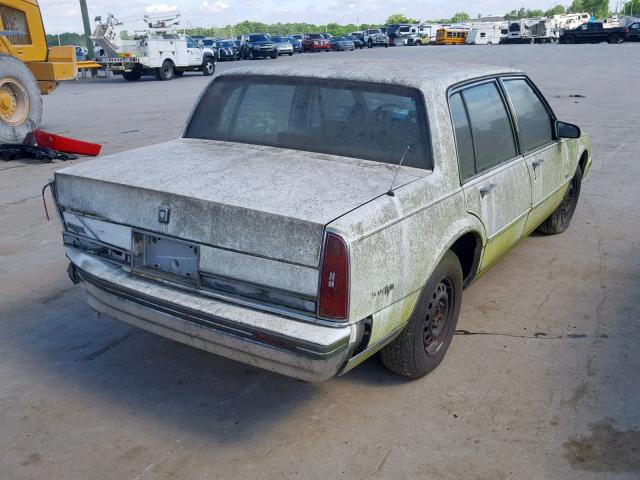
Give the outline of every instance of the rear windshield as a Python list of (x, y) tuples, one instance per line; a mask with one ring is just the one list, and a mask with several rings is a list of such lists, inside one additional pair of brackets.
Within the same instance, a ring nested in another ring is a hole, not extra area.
[(418, 90), (399, 86), (349, 81), (284, 77), (241, 76), (230, 75), (218, 78), (208, 87), (197, 106), (184, 137), (263, 145), (365, 159), (397, 165), (406, 153), (403, 165), (431, 170), (432, 162), (423, 98)]

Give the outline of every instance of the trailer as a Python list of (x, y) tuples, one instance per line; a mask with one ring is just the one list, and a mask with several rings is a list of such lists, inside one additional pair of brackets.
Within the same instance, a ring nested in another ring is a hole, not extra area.
[(100, 17), (96, 18), (97, 23), (92, 39), (106, 55), (96, 60), (115, 75), (122, 75), (126, 81), (136, 81), (146, 75), (153, 75), (159, 80), (168, 80), (180, 76), (187, 71), (200, 71), (206, 76), (214, 75), (215, 67), (215, 53), (212, 49), (200, 46), (193, 38), (177, 32), (176, 27), (179, 22), (179, 13), (163, 19), (153, 19), (148, 16), (143, 19), (149, 25), (147, 30), (136, 32), (133, 40), (122, 40), (117, 28), (121, 23), (113, 15), (109, 15), (106, 22), (102, 23)]
[(502, 43), (507, 44), (520, 44), (549, 43), (556, 43), (558, 40), (558, 35), (554, 30), (551, 23), (545, 19), (524, 19), (520, 20), (510, 21), (507, 28), (508, 32), (507, 36), (502, 38)]
[(496, 45), (501, 43), (501, 28), (496, 25), (490, 26), (475, 27), (470, 30), (464, 43), (472, 45)]

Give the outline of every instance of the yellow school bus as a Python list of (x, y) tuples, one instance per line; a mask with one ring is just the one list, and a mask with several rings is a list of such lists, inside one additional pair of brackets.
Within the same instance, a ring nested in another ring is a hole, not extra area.
[(460, 29), (446, 28), (442, 28), (437, 30), (435, 43), (437, 45), (452, 45), (465, 44), (466, 38), (468, 34), (468, 30)]

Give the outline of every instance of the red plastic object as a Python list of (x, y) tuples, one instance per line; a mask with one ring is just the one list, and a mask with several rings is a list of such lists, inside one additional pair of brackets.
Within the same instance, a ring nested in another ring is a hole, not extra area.
[(39, 146), (66, 153), (91, 156), (97, 156), (101, 150), (101, 145), (93, 143), (78, 140), (38, 130), (34, 130), (34, 133), (37, 144)]

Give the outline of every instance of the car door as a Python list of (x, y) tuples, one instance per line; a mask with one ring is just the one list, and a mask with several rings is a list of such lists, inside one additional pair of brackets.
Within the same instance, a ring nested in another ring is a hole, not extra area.
[(532, 188), (531, 211), (525, 227), (525, 234), (529, 233), (548, 217), (560, 202), (564, 194), (564, 189), (573, 173), (568, 170), (563, 153), (563, 142), (555, 138), (554, 127), (555, 117), (544, 99), (529, 79), (522, 77), (509, 77), (501, 79), (515, 122), (517, 135), (521, 151), (524, 155), (524, 161), (527, 166)]
[(486, 269), (511, 248), (521, 238), (531, 203), (531, 189), (527, 167), (518, 151), (514, 129), (504, 97), (497, 80), (492, 79), (454, 91), (450, 98), (450, 108), (455, 132), (461, 183), (468, 211), (480, 219), (484, 226), (487, 240), (479, 270)]
[(186, 37), (187, 45), (188, 65), (193, 66), (200, 66), (203, 62), (203, 55), (202, 50), (196, 42), (190, 37)]

